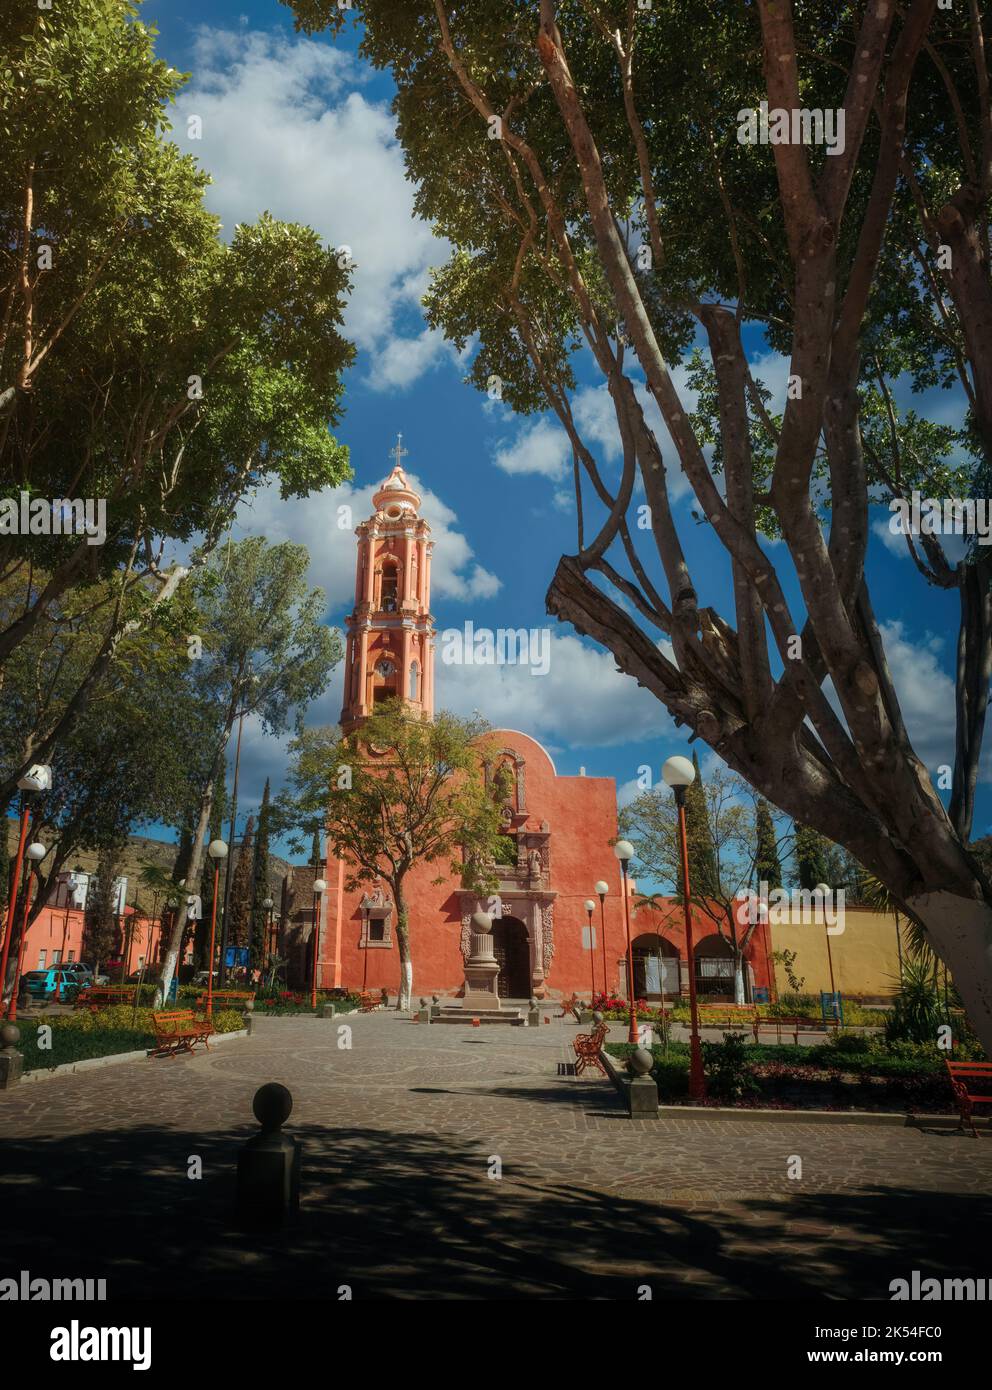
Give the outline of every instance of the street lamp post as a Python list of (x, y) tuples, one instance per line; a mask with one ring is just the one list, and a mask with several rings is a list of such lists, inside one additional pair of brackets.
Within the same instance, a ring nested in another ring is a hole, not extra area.
[(316, 878), (313, 883), (314, 903), (314, 944), (311, 993), (311, 1005), (316, 1011), (317, 997), (317, 977), (319, 956), (320, 910), (321, 898), (327, 886), (326, 881), (321, 878)]
[(816, 886), (815, 892), (820, 898), (823, 906), (826, 946), (831, 989), (831, 1008), (835, 1017), (837, 1014), (837, 1000), (833, 968), (829, 926), (826, 908), (828, 896), (832, 893), (829, 885), (822, 883)]
[(593, 941), (593, 914), (595, 906), (594, 900), (586, 900), (584, 904), (588, 919), (590, 961), (591, 969), (591, 997), (590, 1006), (592, 1009), (595, 996), (595, 957)]
[(622, 869), (622, 885), (627, 946), (627, 975), (629, 1010), (629, 1022), (628, 1041), (636, 1045), (640, 1042), (637, 1024), (629, 911), (628, 878), (628, 864), (634, 853), (633, 847), (629, 841), (619, 839), (614, 846), (614, 851)]
[(11, 882), (10, 898), (8, 906), (6, 928), (0, 960), (0, 1012), (2, 1012), (9, 955), (15, 929), (18, 892), (30, 817), (30, 806), (28, 798), (30, 793), (50, 790), (52, 785), (51, 767), (44, 765), (34, 765), (18, 782), (18, 788), (22, 793), (22, 810), (14, 872)]
[(30, 907), (32, 899), (31, 884), (31, 870), (33, 869), (36, 888), (39, 882), (38, 865), (48, 853), (47, 847), (38, 841), (27, 846), (26, 856), (30, 866), (25, 887), (24, 905), (8, 1019), (12, 1022), (16, 1021), (18, 988), (23, 969)]
[(207, 852), (214, 865), (215, 872), (212, 901), (210, 945), (208, 961), (207, 1008), (207, 1018), (212, 1017), (213, 1001), (213, 971), (216, 931), (217, 902), (219, 889), (219, 878), (220, 864), (228, 857), (228, 845), (223, 841), (219, 839), (210, 842)]
[(595, 891), (599, 898), (601, 913), (601, 941), (604, 989), (604, 995), (608, 994), (609, 990), (608, 984), (607, 965), (605, 917), (605, 899), (609, 889), (607, 881), (600, 880), (595, 885)]
[(706, 1090), (699, 1033), (699, 1025), (693, 949), (691, 902), (685, 810), (686, 790), (695, 778), (695, 770), (691, 760), (681, 756), (673, 756), (665, 762), (662, 771), (664, 781), (673, 791), (678, 811), (687, 963), (689, 974), (690, 1012), (690, 1096), (696, 1102), (706, 1099)]

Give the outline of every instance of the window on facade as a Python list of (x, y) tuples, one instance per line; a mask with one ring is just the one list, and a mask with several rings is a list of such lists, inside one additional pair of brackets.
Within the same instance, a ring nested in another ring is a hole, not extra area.
[(417, 661), (413, 661), (410, 668), (409, 697), (410, 700), (417, 700), (418, 696), (418, 678), (419, 670)]
[(41, 970), (45, 969), (47, 964), (47, 949), (42, 949), (39, 954), (38, 969)]
[(385, 940), (385, 923), (384, 919), (378, 918), (376, 919), (370, 919), (368, 926), (368, 940), (380, 942)]
[(75, 959), (75, 950), (69, 950), (68, 955), (68, 962), (72, 963)]
[(52, 962), (53, 966), (59, 964), (61, 960), (61, 950), (53, 950)]
[(381, 584), (381, 610), (388, 612), (397, 612), (398, 580), (396, 568), (391, 567), (383, 569)]

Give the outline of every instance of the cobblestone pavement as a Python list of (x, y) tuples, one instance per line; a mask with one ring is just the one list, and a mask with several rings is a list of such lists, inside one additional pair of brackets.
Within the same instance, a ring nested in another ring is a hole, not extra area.
[[(426, 1027), (393, 1015), (350, 1016), (351, 1048), (339, 1046), (339, 1020), (261, 1019), (250, 1039), (231, 1041), (192, 1058), (147, 1060), (47, 1079), (0, 1095), (0, 1196), (4, 1209), (0, 1278), (23, 1268), (48, 1277), (106, 1276), (109, 1296), (341, 1297), (345, 1285), (355, 1298), (635, 1298), (646, 1283), (655, 1297), (887, 1298), (889, 1280), (920, 1270), (924, 1276), (991, 1277), (989, 1195), (992, 1137), (878, 1126), (754, 1123), (710, 1119), (630, 1120), (608, 1082), (556, 1076), (556, 1062), (571, 1056), (572, 1022), (533, 1029)], [(275, 1236), (242, 1233), (232, 1218), (234, 1174), (239, 1143), (257, 1131), (249, 1109), (256, 1086), (272, 1079), (288, 1085), (295, 1099), (288, 1131), (303, 1142), (303, 1201), (296, 1225)], [(202, 1158), (203, 1178), (189, 1178), (192, 1155)], [(795, 1155), (803, 1162), (801, 1178), (787, 1177)]]

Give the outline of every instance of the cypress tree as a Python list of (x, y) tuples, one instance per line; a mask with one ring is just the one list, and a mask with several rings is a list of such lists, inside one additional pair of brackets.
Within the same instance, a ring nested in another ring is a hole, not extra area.
[(267, 778), (264, 788), (254, 849), (253, 884), (249, 965), (251, 970), (261, 969), (264, 965), (267, 942), (266, 937), (268, 913), (264, 905), (265, 899), (271, 896), (269, 882), (269, 850), (270, 784)]
[(119, 949), (119, 926), (115, 912), (115, 881), (119, 876), (123, 852), (119, 847), (101, 850), (98, 860), (96, 885), (88, 891), (84, 922), (84, 940), (83, 947), (86, 959), (93, 962), (95, 974), (99, 966), (115, 956)]
[(691, 894), (695, 897), (718, 897), (720, 893), (716, 862), (716, 853), (709, 818), (705, 792), (700, 772), (697, 754), (693, 751), (693, 764), (696, 774), (694, 781), (686, 790), (686, 830)]
[(807, 826), (797, 822), (795, 826), (795, 836), (794, 855), (798, 884), (801, 889), (812, 890), (822, 883), (826, 883), (832, 887), (831, 878), (831, 868), (830, 843), (821, 834)]
[(774, 823), (768, 802), (762, 798), (758, 800), (756, 810), (756, 845), (755, 872), (758, 884), (766, 883), (769, 891), (782, 887), (782, 870), (778, 850)]
[(249, 816), (238, 852), (237, 861), (233, 872), (229, 905), (228, 945), (242, 948), (248, 945), (253, 891), (253, 880), (254, 858), (253, 854), (254, 816)]

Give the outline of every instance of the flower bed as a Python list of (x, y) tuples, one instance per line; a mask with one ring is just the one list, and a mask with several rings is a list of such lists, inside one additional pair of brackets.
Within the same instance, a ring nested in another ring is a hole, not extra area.
[[(845, 1050), (834, 1041), (815, 1046), (749, 1045), (737, 1034), (738, 1041), (728, 1049), (724, 1044), (703, 1044), (709, 1104), (762, 1108), (836, 1110), (906, 1110), (912, 1112), (953, 1113), (955, 1108), (944, 1065), (945, 1054), (934, 1047), (911, 1044), (887, 1044), (874, 1038), (856, 1051)], [(661, 1103), (680, 1104), (688, 1102), (689, 1045), (673, 1041), (667, 1048), (653, 1046), (654, 1072)], [(635, 1048), (630, 1044), (610, 1043), (606, 1050), (623, 1062)]]
[[(132, 1005), (115, 1005), (95, 1013), (83, 1012), (76, 1014), (16, 1020), (22, 1035), (16, 1048), (23, 1054), (25, 1071), (53, 1068), (68, 1063), (152, 1048), (155, 1040), (151, 1009), (139, 1008), (136, 1016)], [(213, 1015), (212, 1022), (216, 1033), (234, 1032), (244, 1027), (243, 1015), (237, 1010), (224, 1010)]]

